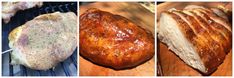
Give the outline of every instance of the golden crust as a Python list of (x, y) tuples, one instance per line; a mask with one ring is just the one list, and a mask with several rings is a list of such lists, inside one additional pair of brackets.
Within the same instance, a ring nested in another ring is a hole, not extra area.
[(10, 32), (9, 37), (8, 36), (9, 42), (10, 42), (14, 43), (17, 39), (17, 38), (21, 32), (23, 27), (24, 26), (20, 26), (14, 29), (14, 30)]
[(122, 69), (131, 68), (143, 63), (153, 57), (154, 53), (154, 39), (152, 34), (148, 33), (144, 29), (139, 26), (138, 26), (129, 20), (121, 16), (112, 14), (108, 12), (103, 11), (96, 9), (90, 9), (80, 16), (80, 35), (79, 39), (80, 49), (80, 54), (91, 61), (100, 65), (107, 66), (116, 69)]

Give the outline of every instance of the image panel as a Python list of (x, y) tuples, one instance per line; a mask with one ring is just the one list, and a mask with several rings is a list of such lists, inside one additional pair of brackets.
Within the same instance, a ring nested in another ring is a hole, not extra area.
[(157, 2), (157, 42), (158, 40), (157, 47), (158, 48), (157, 55), (157, 75), (160, 76), (232, 76), (232, 2)]
[(22, 2), (2, 2), (2, 76), (77, 76), (77, 17), (77, 1), (71, 2), (26, 2), (20, 1)]
[(81, 76), (155, 76), (156, 72), (155, 71), (155, 43), (154, 45), (155, 37), (155, 19), (154, 8), (155, 2), (84, 2), (80, 1), (79, 10), (80, 8), (79, 15), (79, 74)]

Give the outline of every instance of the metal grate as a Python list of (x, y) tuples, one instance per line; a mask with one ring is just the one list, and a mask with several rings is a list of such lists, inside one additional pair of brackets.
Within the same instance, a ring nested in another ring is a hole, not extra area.
[[(70, 12), (68, 11), (74, 12), (77, 16), (77, 3), (75, 2), (44, 2), (42, 7), (38, 8), (33, 8), (26, 10), (17, 12), (14, 17), (12, 17), (10, 22), (6, 24), (4, 22), (2, 25), (2, 52), (9, 49), (8, 42), (8, 34), (15, 28), (23, 24), (37, 16), (43, 14), (57, 12), (55, 11), (64, 12)], [(36, 70), (31, 69), (23, 66), (21, 65), (10, 65), (10, 53), (3, 54), (2, 57), (2, 75), (5, 76), (76, 76), (77, 74), (77, 48), (72, 55), (73, 56), (71, 56), (63, 62), (62, 62), (56, 66), (54, 70), (52, 69), (46, 71)]]

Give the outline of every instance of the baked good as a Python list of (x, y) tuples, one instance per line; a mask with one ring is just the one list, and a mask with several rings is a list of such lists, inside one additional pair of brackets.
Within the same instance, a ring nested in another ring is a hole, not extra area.
[(85, 58), (93, 62), (94, 63), (104, 66), (110, 67), (116, 69), (121, 69), (132, 68), (148, 60), (154, 56), (154, 38), (152, 34), (148, 31), (135, 24), (129, 20), (119, 15), (116, 15), (109, 12), (98, 10), (100, 9), (91, 8), (81, 15), (80, 16), (80, 22), (79, 27), (80, 25), (79, 38), (79, 46), (80, 54)]
[(222, 63), (226, 55), (230, 50), (231, 49), (232, 35), (231, 25), (227, 17), (228, 17), (225, 13), (225, 12), (220, 9), (216, 8), (208, 8), (201, 6), (194, 5), (190, 5), (181, 10), (176, 10), (176, 9), (168, 11), (163, 12), (160, 17), (158, 29), (158, 37), (161, 41), (167, 45), (170, 50), (171, 50), (182, 59), (185, 63), (194, 68), (199, 70), (200, 71), (204, 74), (209, 74), (216, 70), (218, 66)]
[(77, 45), (76, 44), (77, 29), (76, 16), (73, 12), (69, 12), (65, 13), (56, 12), (54, 13), (44, 14), (36, 17), (32, 20), (27, 22), (23, 25), (16, 28), (10, 33), (9, 38), (9, 45), (13, 50), (13, 52), (11, 52), (11, 64), (16, 65), (14, 64), (19, 64), (23, 65), (32, 69), (42, 70), (46, 70), (56, 66), (58, 63), (63, 61), (69, 57), (74, 51)]

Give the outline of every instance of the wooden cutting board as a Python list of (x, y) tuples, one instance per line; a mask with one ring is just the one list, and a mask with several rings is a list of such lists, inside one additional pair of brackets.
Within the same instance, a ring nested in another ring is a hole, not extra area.
[[(187, 65), (177, 56), (172, 52), (170, 51), (166, 45), (159, 41), (157, 45), (159, 49), (158, 50), (157, 57), (158, 55), (158, 62), (161, 68), (162, 74), (162, 75), (173, 76), (178, 76), (185, 75), (183, 76), (193, 75), (197, 76), (202, 75), (196, 70)], [(222, 5), (226, 7), (227, 9), (232, 10), (232, 3), (224, 2), (220, 3), (222, 2), (209, 3), (207, 2), (199, 3), (201, 2), (189, 3), (190, 2), (182, 3), (178, 2), (172, 3), (169, 2), (167, 3), (168, 2), (157, 5), (157, 21), (162, 11), (165, 11), (171, 8), (181, 9), (185, 7), (187, 5), (193, 4), (198, 5), (200, 5), (208, 7), (215, 7), (219, 5)], [(232, 50), (230, 50), (230, 51), (226, 57), (224, 61), (218, 68), (215, 72), (210, 75), (215, 76), (231, 76), (232, 74)]]
[[(97, 8), (101, 10), (106, 11), (123, 16), (129, 19), (135, 23), (136, 24), (146, 29), (150, 30), (153, 34), (154, 36), (155, 22), (155, 15), (140, 5), (140, 4), (132, 2), (127, 3), (117, 2), (110, 3), (108, 2), (98, 2), (96, 3), (92, 3), (87, 5), (81, 6), (80, 7), (80, 15), (90, 8)], [(130, 69), (118, 70), (114, 70), (110, 68), (105, 67), (94, 64), (80, 56), (79, 59), (79, 75), (82, 76), (154, 76), (155, 74), (155, 62), (154, 58), (134, 68)]]

